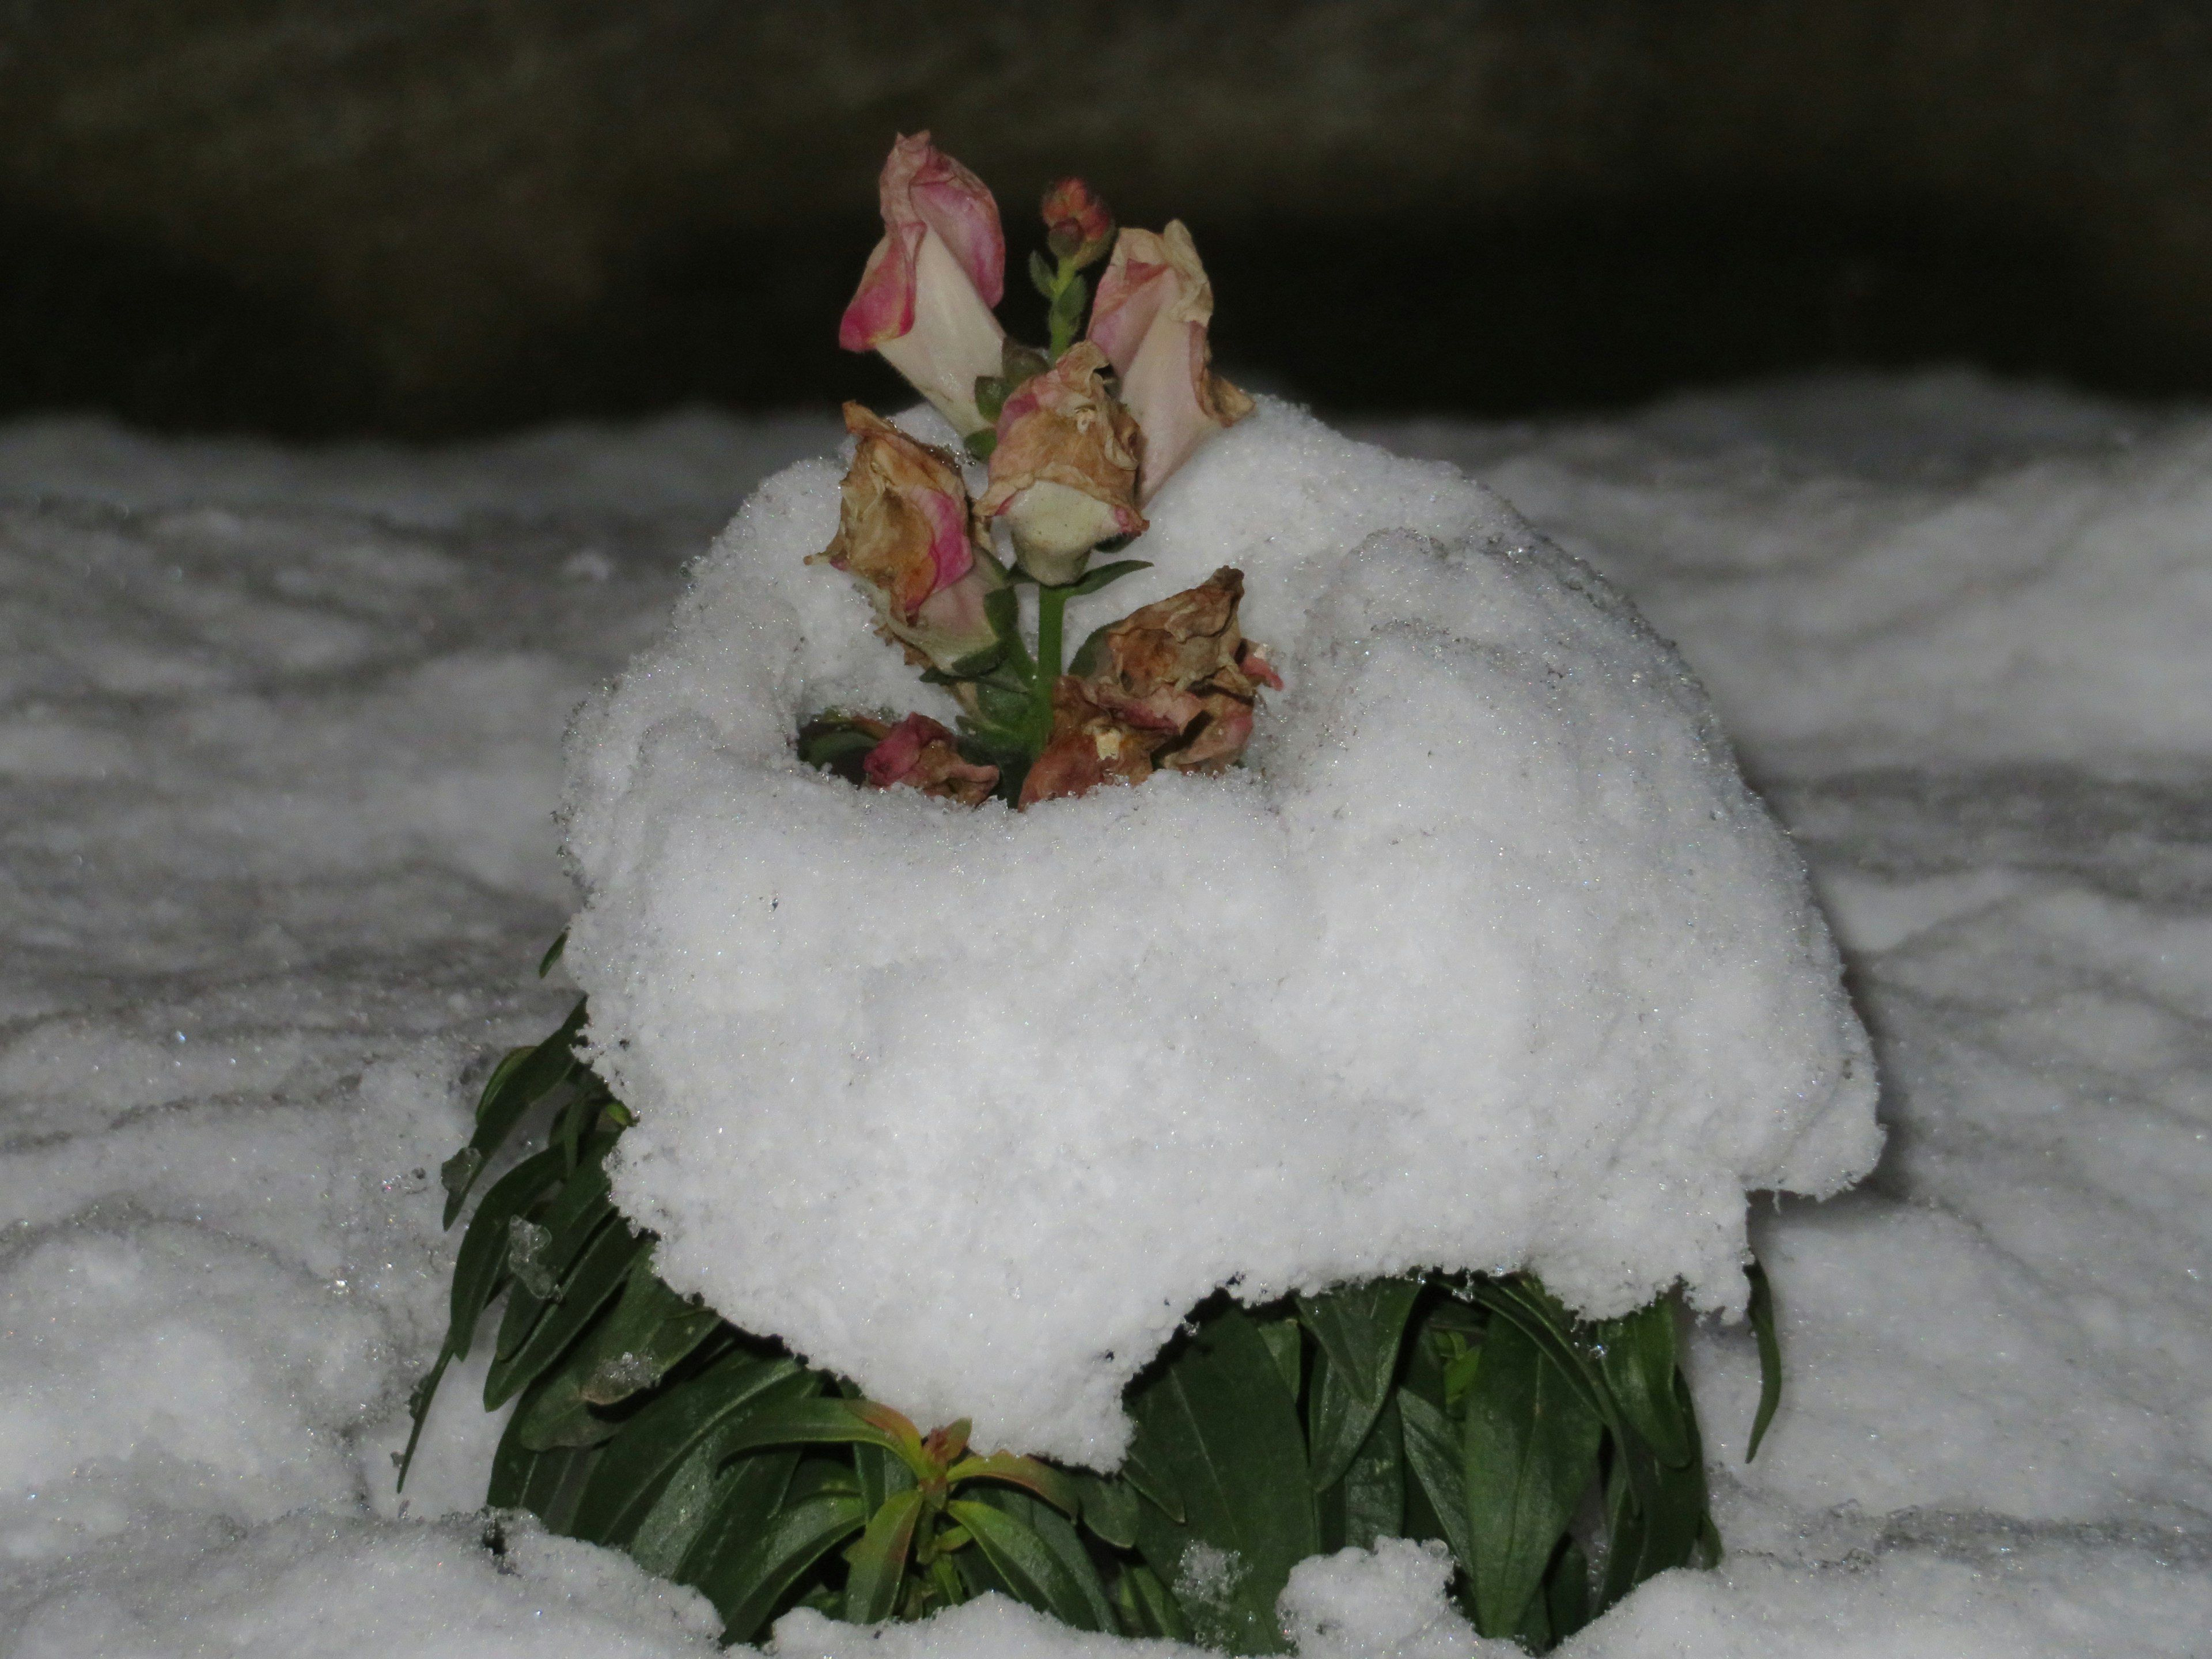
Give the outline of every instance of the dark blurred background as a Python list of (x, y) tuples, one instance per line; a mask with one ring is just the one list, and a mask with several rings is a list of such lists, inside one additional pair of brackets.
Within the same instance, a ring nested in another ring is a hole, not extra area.
[[(2136, 395), (2212, 392), (2212, 7), (2199, 0), (1282, 0), (1267, 7), (1065, 0), (973, 6), (888, 0), (0, 0), (0, 412), (95, 408), (159, 428), (438, 436), (570, 415), (616, 415), (688, 402), (778, 408), (884, 391), (881, 369), (836, 352), (834, 326), (875, 234), (873, 175), (895, 131), (926, 127), (997, 188), (1019, 258), (1035, 196), (1055, 173), (1085, 173), (1130, 222), (1189, 222), (1216, 281), (1223, 364), (1328, 409), (1519, 413), (1615, 404), (1680, 386), (1823, 366), (1962, 362)], [(1009, 322), (1041, 332), (1017, 284)]]

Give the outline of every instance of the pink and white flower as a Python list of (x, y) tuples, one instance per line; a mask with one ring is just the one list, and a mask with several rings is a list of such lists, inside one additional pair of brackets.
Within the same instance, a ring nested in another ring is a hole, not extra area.
[(866, 589), (885, 632), (945, 672), (997, 647), (997, 633), (986, 611), (988, 594), (1004, 584), (1003, 572), (981, 540), (959, 465), (951, 454), (916, 441), (855, 402), (843, 406), (848, 429), (857, 440), (854, 459), (841, 485), (840, 525), (836, 538), (817, 558), (854, 576)]
[(1187, 228), (1173, 220), (1162, 233), (1122, 228), (1098, 285), (1088, 332), (1121, 377), (1121, 398), (1134, 415), (1144, 434), (1138, 502), (1146, 502), (1207, 437), (1249, 415), (1254, 404), (1244, 392), (1211, 372), (1208, 328), (1213, 307), (1211, 286)]
[(977, 505), (980, 517), (1007, 520), (1018, 562), (1038, 581), (1056, 586), (1075, 580), (1099, 542), (1141, 532), (1147, 526), (1135, 502), (1139, 465), (1137, 422), (1104, 386), (1105, 357), (1097, 345), (1085, 341), (1070, 348), (1048, 372), (1032, 377), (1008, 398), (1000, 415), (987, 487)]
[(879, 178), (879, 197), (885, 234), (870, 256), (860, 285), (841, 322), (839, 342), (848, 350), (877, 349), (964, 435), (990, 427), (975, 408), (975, 382), (1000, 373), (1006, 336), (993, 311), (1003, 296), (1006, 246), (997, 206), (989, 189), (969, 169), (933, 147), (926, 131), (896, 139)]

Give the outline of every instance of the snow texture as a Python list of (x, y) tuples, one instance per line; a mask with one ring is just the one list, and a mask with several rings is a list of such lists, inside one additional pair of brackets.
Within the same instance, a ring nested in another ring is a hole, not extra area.
[[(578, 700), (659, 635), (696, 552), (762, 477), (835, 441), (831, 421), (744, 425), (702, 417), (429, 453), (155, 441), (77, 421), (0, 428), (0, 1656), (711, 1653), (696, 1601), (510, 1518), (497, 1556), (476, 1509), (500, 1423), (477, 1408), (481, 1375), (449, 1376), (401, 1513), (390, 1484), (407, 1389), (436, 1350), (451, 1256), (434, 1177), (494, 1053), (553, 1027), (574, 991), (530, 971), (574, 901), (555, 862), (562, 731)], [(1742, 1329), (1705, 1322), (1690, 1344), (1728, 1560), (1654, 1582), (1563, 1650), (1568, 1659), (2206, 1655), (2212, 1607), (2212, 738), (2200, 641), (2212, 635), (2212, 420), (1949, 376), (1754, 388), (1573, 428), (1395, 425), (1361, 434), (1483, 477), (1675, 637), (1815, 877), (1875, 1041), (1889, 1143), (1872, 1179), (1827, 1203), (1758, 1204), (1752, 1232), (1778, 1288), (1790, 1387), (1756, 1464), (1741, 1463), (1758, 1367)], [(1284, 1609), (1307, 1657), (1480, 1653), (1413, 1556), (1389, 1547), (1301, 1568)], [(1076, 1659), (1125, 1649), (988, 1601), (868, 1644)], [(846, 1632), (786, 1623), (786, 1659), (858, 1645)]]
[(1264, 708), (1245, 772), (1155, 780), (1016, 813), (855, 787), (798, 763), (790, 734), (821, 708), (881, 706), (894, 719), (926, 689), (871, 629), (853, 583), (808, 558), (835, 529), (836, 465), (805, 461), (766, 483), (702, 564), (672, 633), (585, 713), (571, 749), (568, 841), (588, 895), (568, 944), (597, 1062), (641, 1120), (616, 1158), (617, 1200), (659, 1237), (662, 1276), (927, 1425), (972, 1418), (978, 1442), (1111, 1468), (1127, 1445), (1121, 1392), (1197, 1303), (1224, 1284), (1248, 1303), (1407, 1268), (1533, 1269), (1591, 1316), (1622, 1314), (1682, 1280), (1698, 1307), (1741, 1309), (1747, 1188), (1829, 1195), (1866, 1172), (1879, 1149), (1869, 1054), (1795, 852), (1741, 781), (1697, 684), (1614, 590), (1459, 473), (1345, 440), (1300, 411), (1264, 402), (1152, 504), (1146, 570), (1088, 601), (1070, 637), (1234, 564), (1246, 573), (1245, 624), (1291, 684)]

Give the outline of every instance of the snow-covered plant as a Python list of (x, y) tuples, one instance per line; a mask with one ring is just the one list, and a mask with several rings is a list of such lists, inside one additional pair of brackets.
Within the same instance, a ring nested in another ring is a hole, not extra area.
[[(1681, 1306), (1672, 1294), (1618, 1319), (1579, 1320), (1528, 1273), (1402, 1273), (1245, 1309), (1216, 1294), (1125, 1393), (1133, 1434), (1118, 1471), (1103, 1474), (1006, 1450), (974, 1451), (966, 1420), (927, 1428), (668, 1286), (654, 1270), (655, 1238), (617, 1212), (607, 1161), (635, 1118), (576, 1050), (585, 1003), (550, 1037), (507, 1055), (484, 1085), (471, 1142), (444, 1167), (448, 1227), (526, 1120), (543, 1127), (544, 1146), (507, 1166), (477, 1201), (458, 1257), (446, 1345), (411, 1401), (417, 1433), (446, 1368), (470, 1354), (486, 1310), (505, 1298), (483, 1389), (487, 1410), (514, 1406), (495, 1459), (488, 1503), (530, 1509), (556, 1531), (626, 1550), (650, 1570), (699, 1588), (721, 1612), (727, 1641), (750, 1641), (794, 1605), (862, 1622), (913, 1617), (998, 1590), (1085, 1630), (1176, 1638), (1244, 1654), (1284, 1649), (1275, 1601), (1298, 1560), (1391, 1536), (1440, 1540), (1458, 1565), (1457, 1592), (1480, 1632), (1547, 1648), (1662, 1570), (1717, 1559), (1698, 1424), (1676, 1352)], [(1044, 198), (1047, 249), (1030, 266), (1048, 305), (1046, 349), (1010, 342), (996, 317), (1006, 252), (996, 204), (979, 179), (921, 136), (898, 140), (882, 176), (884, 227), (840, 337), (849, 349), (881, 350), (957, 428), (964, 456), (848, 404), (853, 447), (835, 538), (815, 556), (861, 586), (883, 636), (960, 706), (958, 732), (920, 712), (824, 710), (794, 734), (798, 757), (865, 787), (1019, 809), (1169, 772), (1218, 773), (1239, 763), (1278, 666), (1239, 627), (1245, 576), (1230, 567), (1098, 629), (1064, 663), (1064, 605), (1147, 565), (1092, 558), (1146, 529), (1142, 507), (1200, 444), (1252, 406), (1208, 367), (1212, 293), (1188, 230), (1122, 231), (1081, 180), (1062, 179)], [(1751, 1304), (1765, 1377), (1753, 1451), (1779, 1395), (1771, 1303), (1754, 1267)], [(1085, 270), (1109, 254), (1085, 340)], [(1037, 589), (1033, 633), (1023, 628), (1024, 587)]]

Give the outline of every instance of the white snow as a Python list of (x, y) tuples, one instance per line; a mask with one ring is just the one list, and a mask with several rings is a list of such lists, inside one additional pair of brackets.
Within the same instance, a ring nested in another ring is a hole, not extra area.
[[(830, 421), (750, 426), (702, 418), (427, 453), (162, 441), (58, 421), (0, 431), (0, 1654), (710, 1653), (700, 1608), (606, 1554), (511, 1527), (503, 1560), (480, 1547), (481, 1522), (425, 1519), (480, 1495), (496, 1424), (450, 1378), (401, 1519), (388, 1482), (406, 1388), (435, 1351), (452, 1242), (438, 1234), (435, 1176), (493, 1051), (551, 1028), (574, 990), (529, 973), (574, 900), (555, 863), (561, 732), (574, 703), (661, 630), (690, 557), (763, 476), (833, 441)], [(1872, 1179), (1838, 1200), (1758, 1206), (1753, 1236), (1777, 1281), (1791, 1389), (1757, 1464), (1741, 1463), (1757, 1370), (1741, 1332), (1707, 1324), (1692, 1346), (1729, 1560), (1653, 1583), (1563, 1651), (1589, 1656), (2203, 1655), (2212, 1595), (2212, 727), (2200, 690), (2212, 548), (2212, 421), (1948, 376), (1753, 389), (1575, 428), (1395, 427), (1363, 435), (1460, 462), (1625, 587), (1701, 674), (1747, 764), (1813, 868), (1877, 1043), (1889, 1144)], [(1308, 1656), (1480, 1653), (1408, 1557), (1302, 1568), (1285, 1610)], [(875, 1642), (1068, 1659), (1128, 1644), (1069, 1637), (1005, 1604), (983, 1603)], [(781, 1652), (838, 1653), (863, 1638), (803, 1620), (784, 1625)], [(1835, 572), (1885, 572), (1863, 592)]]
[(588, 894), (568, 945), (600, 1066), (641, 1120), (617, 1155), (617, 1200), (659, 1235), (662, 1276), (926, 1424), (972, 1418), (978, 1442), (1111, 1468), (1127, 1444), (1121, 1394), (1193, 1306), (1224, 1283), (1248, 1302), (1407, 1268), (1534, 1268), (1571, 1304), (1597, 1317), (1626, 1312), (1682, 1280), (1696, 1306), (1741, 1310), (1747, 1188), (1831, 1194), (1870, 1167), (1879, 1144), (1867, 1047), (1794, 852), (1741, 781), (1696, 684), (1614, 593), (1464, 477), (1343, 440), (1305, 414), (1267, 402), (1177, 476), (1138, 550), (1158, 562), (1072, 612), (1071, 638), (1233, 564), (1246, 574), (1246, 624), (1291, 685), (1263, 710), (1244, 774), (1158, 779), (1016, 814), (854, 787), (798, 763), (788, 735), (820, 708), (886, 703), (894, 720), (925, 689), (871, 631), (849, 581), (807, 560), (835, 526), (834, 467), (807, 461), (769, 481), (704, 563), (672, 633), (585, 714), (572, 747), (568, 839)]

